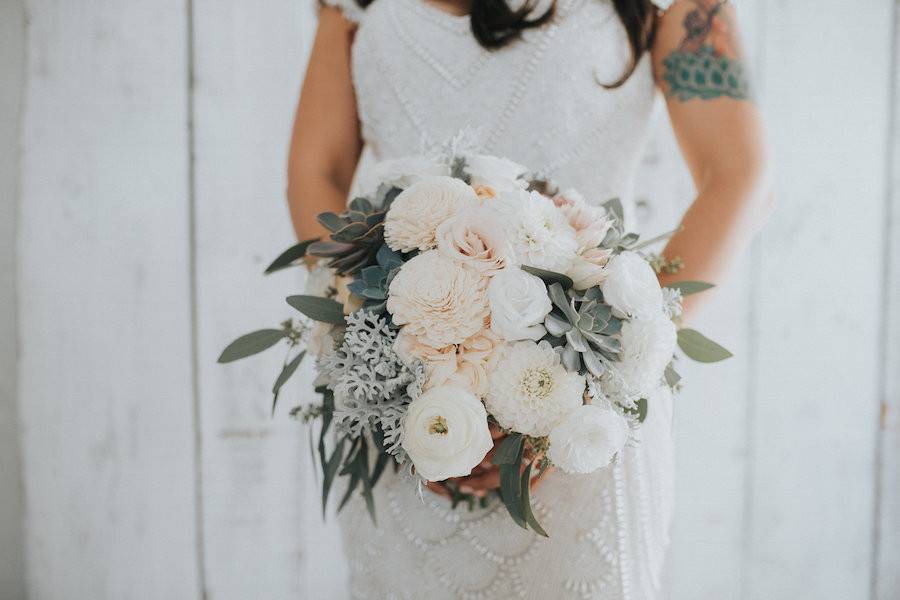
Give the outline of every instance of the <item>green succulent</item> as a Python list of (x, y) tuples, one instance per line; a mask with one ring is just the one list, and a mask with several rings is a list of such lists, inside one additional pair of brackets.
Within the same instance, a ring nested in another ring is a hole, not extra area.
[(622, 320), (612, 314), (610, 306), (604, 303), (601, 290), (597, 286), (581, 292), (570, 289), (567, 293), (558, 281), (548, 285), (548, 292), (554, 308), (546, 317), (544, 322), (550, 343), (562, 348), (561, 353), (563, 364), (568, 370), (582, 373), (586, 371), (599, 378), (606, 370), (605, 362), (617, 361), (621, 346), (619, 339), (614, 337), (621, 329)]
[(377, 253), (384, 243), (383, 233), (385, 216), (393, 200), (400, 192), (400, 188), (379, 189), (377, 205), (365, 197), (355, 198), (350, 204), (348, 210), (339, 214), (331, 212), (320, 213), (317, 220), (331, 232), (331, 241), (316, 241), (309, 246), (307, 253), (313, 256), (330, 259), (326, 266), (333, 268), (340, 275), (352, 275), (375, 263)]
[(383, 312), (386, 308), (386, 302), (391, 281), (403, 265), (403, 260), (400, 254), (391, 249), (385, 244), (376, 252), (376, 260), (377, 264), (364, 267), (356, 274), (353, 282), (348, 286), (351, 292), (365, 300), (363, 307), (376, 312)]

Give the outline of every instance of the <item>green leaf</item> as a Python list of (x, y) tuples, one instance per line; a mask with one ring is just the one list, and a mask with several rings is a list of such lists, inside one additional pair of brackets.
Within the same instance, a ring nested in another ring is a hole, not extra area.
[(350, 202), (349, 206), (351, 210), (366, 213), (368, 213), (374, 210), (374, 208), (371, 202), (368, 198), (364, 197), (356, 197)]
[(331, 232), (335, 232), (341, 229), (347, 225), (347, 222), (338, 215), (331, 212), (323, 212), (318, 215), (317, 219), (320, 224)]
[(535, 532), (544, 537), (550, 537), (539, 523), (533, 513), (530, 501), (530, 489), (532, 466), (529, 464), (523, 473), (521, 479), (521, 488), (522, 506), (524, 513), (524, 518), (527, 523)]
[(257, 354), (273, 346), (287, 335), (285, 331), (280, 329), (263, 329), (244, 335), (237, 339), (227, 346), (218, 359), (218, 363), (228, 363)]
[(729, 351), (715, 342), (707, 338), (697, 331), (689, 328), (685, 328), (678, 331), (677, 341), (679, 346), (688, 357), (696, 361), (706, 363), (711, 363), (724, 360), (733, 356)]
[(619, 198), (612, 198), (601, 205), (619, 221), (617, 222), (622, 223), (624, 220), (624, 213), (623, 206)]
[(269, 274), (293, 266), (295, 262), (305, 256), (310, 245), (318, 241), (318, 237), (314, 239), (304, 240), (282, 252), (266, 269), (264, 273)]
[(305, 351), (302, 351), (288, 363), (285, 364), (274, 385), (272, 391), (273, 396), (272, 413), (274, 414), (275, 409), (281, 388), (287, 382), (297, 369), (305, 355)]
[(500, 444), (497, 449), (491, 462), (496, 465), (511, 464), (516, 461), (518, 456), (520, 459), (523, 448), (523, 436), (518, 433), (513, 433), (506, 436)]
[(522, 503), (521, 489), (519, 475), (519, 462), (513, 465), (507, 464), (500, 465), (500, 496), (512, 519), (522, 528), (527, 528), (527, 524)]
[(666, 368), (664, 375), (667, 383), (670, 387), (674, 387), (680, 382), (681, 378), (680, 374), (675, 370), (673, 365), (669, 364)]
[(526, 265), (522, 265), (521, 269), (540, 278), (548, 285), (555, 283), (561, 284), (564, 289), (570, 289), (574, 287), (574, 283), (571, 278), (563, 274)]
[(325, 464), (323, 471), (323, 481), (322, 496), (323, 518), (326, 513), (328, 497), (330, 492), (330, 489), (342, 460), (344, 447), (346, 438), (342, 438), (338, 443), (332, 455)]
[(642, 423), (644, 422), (647, 416), (648, 412), (648, 402), (646, 398), (641, 398), (635, 402), (637, 409), (637, 417), (639, 422)]
[(682, 296), (685, 296), (705, 291), (714, 287), (714, 284), (698, 281), (687, 280), (685, 281), (679, 281), (668, 284), (664, 287), (680, 290)]
[(287, 298), (287, 303), (294, 308), (312, 319), (316, 321), (340, 325), (344, 324), (345, 318), (342, 305), (338, 302), (332, 299), (306, 295), (295, 295)]

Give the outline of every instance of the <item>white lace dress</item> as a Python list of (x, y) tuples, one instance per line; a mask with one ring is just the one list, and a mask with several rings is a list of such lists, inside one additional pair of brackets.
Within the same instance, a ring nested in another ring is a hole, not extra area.
[[(365, 147), (361, 172), (373, 161), (404, 156), (445, 142), (465, 128), (478, 130), (481, 152), (507, 157), (537, 170), (564, 187), (575, 187), (594, 202), (620, 196), (630, 215), (633, 183), (645, 141), (655, 93), (648, 56), (623, 87), (611, 91), (600, 84), (616, 80), (628, 63), (629, 49), (625, 33), (609, 0), (558, 0), (554, 21), (524, 34), (523, 39), (494, 52), (483, 49), (470, 32), (468, 17), (453, 16), (422, 0), (375, 0), (364, 12), (351, 0), (328, 0), (359, 24), (353, 45), (352, 70)], [(340, 516), (352, 598), (394, 599), (493, 598), (600, 598), (608, 600), (659, 598), (666, 553), (673, 492), (670, 395), (661, 392), (651, 399), (648, 420), (613, 466), (586, 477), (552, 472), (533, 495), (535, 510), (550, 539), (517, 528), (500, 504), (470, 512), (426, 491), (423, 503), (411, 482), (400, 475), (386, 474), (375, 490), (378, 526), (372, 524), (360, 498), (351, 501)]]

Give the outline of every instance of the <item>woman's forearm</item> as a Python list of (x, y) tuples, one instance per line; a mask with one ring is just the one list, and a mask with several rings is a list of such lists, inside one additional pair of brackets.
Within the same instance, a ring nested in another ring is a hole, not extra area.
[[(773, 195), (770, 179), (767, 172), (761, 170), (757, 173), (746, 173), (729, 176), (721, 175), (712, 179), (702, 189), (682, 220), (680, 229), (669, 241), (663, 252), (663, 256), (670, 261), (678, 260), (683, 266), (675, 273), (663, 272), (659, 277), (663, 284), (686, 280), (695, 280), (718, 284), (725, 279), (767, 218), (773, 204)], [(686, 319), (696, 312), (698, 306), (708, 294), (686, 296), (684, 306)]]
[(323, 212), (340, 212), (345, 209), (348, 192), (348, 188), (326, 177), (319, 175), (312, 175), (307, 177), (289, 178), (288, 193), (288, 201), (292, 223), (298, 240), (317, 238), (326, 238), (329, 233), (317, 220), (317, 216)]

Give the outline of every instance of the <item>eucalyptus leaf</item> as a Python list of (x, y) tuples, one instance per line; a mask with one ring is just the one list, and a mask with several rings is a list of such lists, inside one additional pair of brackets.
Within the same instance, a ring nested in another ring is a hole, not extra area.
[(293, 266), (296, 261), (304, 257), (307, 253), (307, 251), (312, 244), (320, 240), (317, 238), (302, 241), (289, 248), (280, 254), (266, 269), (264, 273), (269, 274)]
[(637, 409), (637, 417), (639, 422), (642, 423), (644, 422), (647, 416), (648, 412), (648, 403), (647, 399), (641, 398), (635, 402)]
[(619, 223), (624, 222), (624, 210), (620, 198), (613, 198), (601, 204), (605, 209), (614, 216)]
[(714, 284), (701, 281), (686, 280), (671, 283), (666, 285), (665, 287), (679, 290), (682, 296), (687, 296), (693, 294), (702, 292), (715, 287)]
[(680, 374), (675, 370), (673, 365), (669, 364), (666, 368), (664, 375), (667, 383), (670, 387), (674, 387), (680, 382), (681, 378)]
[(295, 372), (304, 358), (306, 351), (301, 351), (296, 357), (286, 364), (285, 364), (274, 385), (272, 391), (273, 396), (272, 413), (274, 413), (280, 391), (283, 386)]
[(726, 349), (715, 342), (707, 338), (697, 331), (689, 328), (685, 328), (678, 331), (677, 341), (679, 346), (688, 357), (696, 361), (706, 363), (718, 362), (724, 360), (733, 356), (731, 352)]
[(346, 437), (343, 437), (338, 443), (332, 455), (325, 464), (323, 471), (322, 505), (323, 511), (323, 518), (326, 513), (327, 507), (327, 503), (331, 487), (338, 470), (341, 464)]
[(240, 337), (227, 346), (218, 359), (219, 363), (228, 363), (257, 354), (271, 347), (287, 336), (285, 331), (280, 329), (264, 329), (249, 333)]
[(315, 321), (339, 325), (344, 324), (345, 318), (342, 305), (338, 302), (332, 299), (306, 295), (295, 295), (287, 298), (287, 303), (294, 308)]
[(516, 464), (504, 464), (500, 466), (500, 491), (501, 499), (512, 519), (522, 528), (527, 528), (522, 500), (519, 472), (520, 455)]
[(496, 465), (511, 464), (516, 461), (517, 457), (521, 454), (523, 447), (523, 436), (518, 433), (511, 433), (505, 437), (498, 447), (491, 462)]
[(530, 489), (532, 466), (529, 464), (521, 475), (521, 489), (522, 507), (524, 514), (524, 518), (527, 523), (535, 532), (544, 537), (550, 537), (539, 523), (533, 513), (530, 501)]
[(558, 283), (565, 289), (570, 289), (574, 287), (574, 283), (572, 279), (566, 275), (559, 273), (522, 264), (521, 269), (540, 278), (548, 285), (554, 283)]

